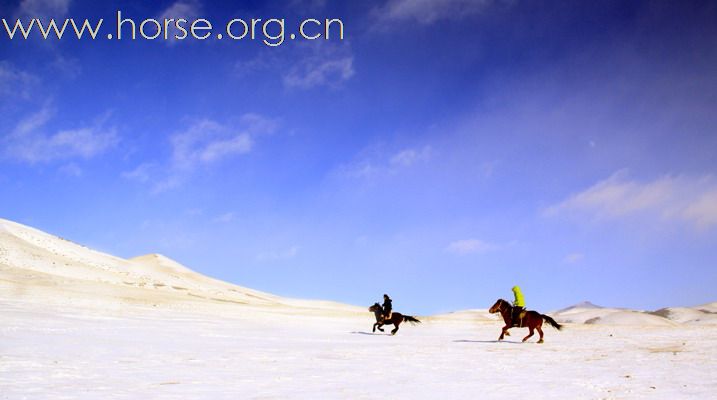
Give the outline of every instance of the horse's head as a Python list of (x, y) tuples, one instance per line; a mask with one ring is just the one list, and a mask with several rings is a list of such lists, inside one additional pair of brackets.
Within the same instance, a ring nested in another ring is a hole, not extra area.
[(383, 310), (382, 309), (382, 307), (378, 304), (380, 303), (374, 303), (374, 305), (370, 306), (368, 310), (375, 313), (375, 312)]
[(501, 311), (505, 308), (510, 307), (510, 304), (506, 301), (502, 299), (498, 299), (493, 306), (489, 309), (489, 313), (495, 313)]

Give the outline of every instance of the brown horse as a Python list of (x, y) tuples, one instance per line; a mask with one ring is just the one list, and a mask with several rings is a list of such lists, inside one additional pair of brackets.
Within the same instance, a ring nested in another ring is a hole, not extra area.
[(508, 329), (515, 327), (525, 327), (529, 328), (529, 333), (522, 341), (524, 342), (534, 334), (536, 328), (540, 336), (538, 343), (543, 343), (543, 332), (541, 328), (544, 321), (556, 329), (561, 330), (562, 326), (556, 322), (553, 318), (535, 311), (526, 311), (515, 321), (513, 321), (513, 306), (507, 301), (499, 298), (494, 305), (489, 310), (490, 313), (500, 312), (505, 322), (505, 326), (502, 328), (502, 332), (498, 340), (503, 340), (505, 334), (510, 336)]
[(413, 325), (422, 322), (412, 316), (403, 315), (394, 311), (389, 319), (385, 319), (383, 313), (383, 309), (379, 303), (376, 303), (370, 307), (369, 306), (369, 310), (375, 314), (376, 322), (373, 326), (372, 333), (378, 328), (382, 332), (384, 331), (382, 327), (384, 325), (394, 325), (395, 327), (391, 332), (392, 335), (395, 335), (398, 330), (401, 323), (405, 321), (409, 322)]

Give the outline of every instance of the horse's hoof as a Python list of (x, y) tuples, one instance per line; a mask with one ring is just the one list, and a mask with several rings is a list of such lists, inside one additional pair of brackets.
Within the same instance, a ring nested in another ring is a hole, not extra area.
[(506, 336), (510, 336), (510, 333), (506, 331), (505, 334)]
[(541, 339), (536, 343), (540, 344), (544, 343), (543, 339)]

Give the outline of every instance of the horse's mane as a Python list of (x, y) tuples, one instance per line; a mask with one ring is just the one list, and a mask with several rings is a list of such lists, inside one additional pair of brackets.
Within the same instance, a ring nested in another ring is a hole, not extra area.
[(504, 304), (503, 303), (507, 305), (507, 309), (509, 310), (513, 307), (512, 303), (511, 303), (504, 299), (500, 298), (495, 302), (494, 307), (500, 304)]

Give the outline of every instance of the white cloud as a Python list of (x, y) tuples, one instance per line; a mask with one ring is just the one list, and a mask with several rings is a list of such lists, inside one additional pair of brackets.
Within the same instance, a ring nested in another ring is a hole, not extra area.
[(283, 77), (284, 85), (289, 88), (307, 89), (319, 86), (338, 87), (344, 82), (350, 79), (355, 73), (353, 62), (354, 58), (347, 45), (340, 46), (334, 46), (323, 44), (312, 43), (310, 48), (308, 45), (301, 48), (306, 55), (297, 62)]
[(702, 229), (717, 226), (717, 181), (710, 176), (699, 177), (677, 176), (664, 176), (648, 182), (641, 182), (627, 179), (625, 171), (621, 171), (587, 189), (571, 196), (562, 202), (547, 209), (545, 214), (552, 216), (565, 214), (569, 215), (586, 216), (601, 220), (612, 220), (631, 217), (640, 217), (656, 221), (667, 222), (682, 221)]
[(69, 0), (22, 0), (19, 5), (17, 13), (21, 17), (46, 19), (51, 18), (60, 18), (65, 16), (68, 12), (71, 1)]
[(117, 144), (118, 140), (115, 128), (106, 126), (106, 117), (100, 117), (93, 123), (87, 126), (71, 129), (59, 130), (53, 133), (48, 133), (46, 126), (54, 115), (54, 111), (46, 106), (37, 112), (20, 121), (12, 132), (0, 140), (4, 148), (4, 155), (9, 158), (34, 164), (77, 158), (88, 159), (102, 153)]
[(164, 179), (159, 181), (153, 185), (151, 192), (152, 194), (156, 194), (161, 193), (175, 189), (180, 187), (184, 182), (185, 177), (177, 174), (171, 174)]
[(214, 218), (212, 222), (221, 223), (228, 223), (234, 221), (236, 218), (236, 214), (233, 212), (228, 212)]
[(50, 64), (55, 70), (59, 72), (64, 76), (68, 78), (72, 79), (76, 78), (81, 75), (82, 71), (82, 65), (78, 59), (73, 58), (58, 54), (55, 59)]
[(287, 52), (277, 52), (267, 48), (263, 49), (252, 58), (237, 61), (234, 66), (235, 77), (243, 79), (258, 74), (275, 74), (279, 75), (285, 88), (297, 90), (305, 90), (318, 87), (327, 87), (333, 89), (338, 89), (355, 75), (354, 58), (349, 42), (344, 42), (339, 45), (316, 41), (300, 43)]
[(130, 180), (136, 181), (141, 183), (145, 183), (149, 181), (157, 169), (157, 165), (152, 163), (144, 163), (137, 166), (134, 170), (124, 172), (121, 174), (123, 178)]
[(171, 158), (165, 163), (142, 163), (134, 169), (123, 173), (123, 178), (143, 183), (149, 183), (153, 186), (152, 192), (159, 193), (180, 187), (198, 168), (210, 166), (230, 158), (250, 153), (253, 149), (257, 136), (274, 133), (278, 125), (276, 121), (257, 114), (248, 113), (241, 116), (237, 122), (223, 124), (209, 119), (205, 119), (194, 121), (181, 130), (171, 135), (169, 140), (171, 148)]
[(392, 156), (389, 163), (393, 166), (400, 167), (409, 167), (413, 165), (418, 162), (424, 161), (430, 158), (431, 150), (431, 146), (424, 146), (423, 148), (417, 149), (413, 148), (405, 149), (399, 152)]
[(380, 21), (414, 21), (419, 23), (428, 25), (440, 20), (454, 20), (459, 19), (479, 13), (490, 6), (496, 3), (496, 0), (390, 0), (382, 7), (377, 9), (375, 13)]
[(33, 75), (23, 71), (19, 70), (6, 61), (0, 61), (0, 97), (7, 98), (20, 96), (19, 97), (26, 100), (30, 98), (32, 89), (38, 85), (39, 79)]
[[(192, 21), (201, 17), (201, 3), (196, 0), (181, 0), (174, 3), (160, 13), (155, 19), (161, 21), (172, 19), (175, 20), (182, 18), (188, 21)], [(165, 43), (169, 45), (177, 44), (181, 40), (173, 39), (177, 36), (182, 36), (182, 33), (171, 23), (166, 34), (169, 40), (163, 41)]]
[(456, 254), (461, 255), (484, 253), (496, 250), (498, 249), (498, 246), (478, 239), (466, 239), (462, 240), (458, 240), (451, 243), (446, 247), (446, 251)]
[(433, 153), (432, 146), (426, 145), (422, 147), (408, 147), (387, 155), (380, 149), (373, 149), (357, 161), (343, 165), (338, 170), (338, 175), (350, 178), (367, 179), (382, 176), (387, 176), (394, 175), (403, 170), (428, 161)]
[(690, 221), (700, 228), (705, 229), (713, 226), (717, 226), (717, 187), (713, 186), (710, 190), (703, 193), (695, 198), (680, 211), (679, 216), (688, 221)]
[(295, 245), (286, 249), (261, 253), (255, 257), (257, 261), (271, 261), (286, 260), (294, 258), (298, 255), (299, 251), (302, 247)]
[(157, 20), (170, 19), (177, 19), (182, 18), (190, 20), (199, 16), (201, 9), (201, 5), (199, 1), (193, 0), (180, 0), (171, 5), (159, 14)]
[(202, 164), (210, 164), (232, 156), (249, 153), (252, 149), (254, 144), (254, 136), (271, 133), (275, 130), (277, 125), (275, 121), (256, 114), (246, 114), (241, 117), (239, 126), (227, 125), (206, 119), (198, 121), (189, 126), (184, 130), (176, 133), (170, 137), (172, 148), (172, 161), (174, 169), (185, 170), (190, 170)]
[(241, 78), (249, 76), (253, 74), (269, 70), (283, 64), (286, 60), (281, 59), (273, 49), (262, 49), (257, 55), (252, 58), (246, 59), (242, 59), (236, 62), (234, 66), (234, 72), (237, 77)]

